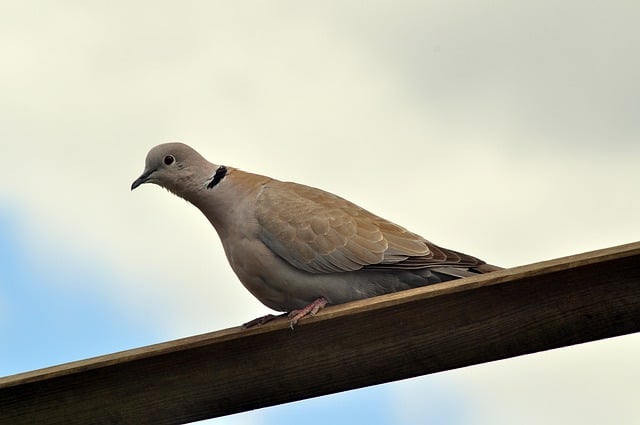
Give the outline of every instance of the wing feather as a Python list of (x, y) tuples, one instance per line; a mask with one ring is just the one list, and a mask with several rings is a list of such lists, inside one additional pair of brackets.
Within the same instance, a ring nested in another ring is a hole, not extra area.
[(302, 185), (271, 180), (263, 188), (258, 196), (256, 204), (256, 218), (260, 226), (260, 237), (263, 243), (279, 256), (297, 268), (313, 273), (327, 273), (352, 271), (364, 268), (377, 269), (415, 269), (445, 266), (474, 267), (484, 263), (476, 258), (439, 247), (406, 229), (373, 214), (342, 198), (322, 190)]

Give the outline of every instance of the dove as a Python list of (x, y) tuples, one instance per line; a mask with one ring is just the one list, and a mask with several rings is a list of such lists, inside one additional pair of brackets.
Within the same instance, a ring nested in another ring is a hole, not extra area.
[[(341, 197), (317, 188), (273, 178), (210, 162), (188, 145), (181, 143), (165, 143), (152, 148), (146, 157), (144, 172), (131, 184), (131, 191), (146, 183), (156, 184), (191, 203), (201, 211), (216, 230), (231, 268), (248, 291), (267, 307), (289, 315), (291, 328), (303, 317), (314, 315), (323, 307), (493, 271), (500, 269), (472, 256), (441, 247), (410, 231), (370, 212)], [(249, 326), (264, 323), (276, 316), (268, 315), (245, 324)]]

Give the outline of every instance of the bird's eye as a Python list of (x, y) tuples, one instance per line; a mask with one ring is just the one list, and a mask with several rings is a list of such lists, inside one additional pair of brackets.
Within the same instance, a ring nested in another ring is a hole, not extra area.
[(171, 165), (175, 160), (174, 156), (168, 155), (164, 157), (164, 164), (167, 165)]

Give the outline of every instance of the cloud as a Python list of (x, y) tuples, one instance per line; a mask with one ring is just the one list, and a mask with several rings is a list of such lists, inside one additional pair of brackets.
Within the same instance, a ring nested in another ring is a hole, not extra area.
[[(426, 418), (438, 411), (446, 420), (435, 423), (511, 424), (568, 423), (598, 424), (605, 422), (628, 424), (636, 423), (640, 417), (640, 411), (635, 402), (637, 370), (634, 366), (640, 339), (636, 334), (473, 366), (392, 384), (394, 395), (393, 405), (401, 423), (410, 423), (417, 418)], [(615, 362), (602, 362), (615, 357)]]
[(3, 342), (0, 352), (0, 376), (11, 374), (109, 353), (161, 341), (163, 337), (151, 318), (139, 315), (106, 296), (105, 285), (118, 274), (95, 263), (91, 264), (84, 263), (80, 257), (68, 258), (54, 265), (49, 258), (34, 254), (43, 252), (30, 246), (31, 241), (22, 238), (25, 223), (20, 218), (19, 210), (10, 209), (5, 204), (0, 214), (0, 338)]
[[(113, 271), (109, 278), (96, 280), (105, 301), (156, 320), (157, 328), (167, 339), (235, 325), (267, 312), (239, 283), (228, 266), (216, 234), (196, 209), (152, 186), (129, 193), (130, 182), (142, 172), (144, 156), (152, 145), (170, 140), (186, 141), (214, 161), (331, 190), (442, 244), (508, 267), (640, 239), (637, 183), (640, 179), (637, 111), (639, 58), (634, 54), (639, 6), (625, 1), (599, 5), (567, 1), (524, 4), (505, 2), (369, 2), (367, 6), (347, 1), (301, 6), (294, 2), (253, 3), (241, 9), (233, 4), (190, 2), (159, 4), (141, 1), (122, 7), (91, 2), (74, 5), (14, 3), (0, 17), (0, 47), (4, 53), (0, 69), (2, 165), (0, 169), (0, 199), (19, 211), (25, 224), (21, 236), (32, 262), (62, 273), (80, 263), (89, 268)], [(497, 400), (511, 390), (489, 385), (509, 362), (499, 362), (491, 373), (469, 377), (480, 388), (486, 385)], [(551, 356), (539, 361), (552, 369), (562, 362)], [(454, 397), (466, 381), (448, 385)], [(80, 281), (55, 283), (70, 289)], [(605, 356), (619, 359), (613, 348)]]
[(640, 418), (640, 412), (634, 396), (637, 392), (638, 369), (635, 365), (640, 342), (638, 335), (630, 335), (622, 337), (609, 339), (467, 368), (452, 372), (449, 376), (458, 388), (465, 388), (469, 397), (468, 411), (469, 421), (478, 424), (508, 424), (516, 422), (524, 424), (555, 423), (573, 423), (596, 424), (606, 422), (624, 424), (636, 423)]
[(528, 4), (509, 2), (459, 2), (445, 6), (436, 2), (374, 2), (365, 10), (350, 6), (332, 22), (347, 38), (359, 40), (362, 49), (367, 49), (379, 68), (386, 69), (423, 110), (432, 124), (473, 141), (474, 135), (504, 133), (505, 138), (491, 141), (509, 149), (515, 146), (526, 149), (530, 143), (516, 136), (525, 134), (532, 138), (537, 148), (564, 145), (570, 150), (622, 151), (633, 147), (637, 153), (635, 138), (640, 129), (633, 111), (640, 93), (640, 84), (634, 77), (640, 70), (640, 59), (633, 54), (638, 7), (630, 2), (601, 4), (570, 1), (552, 2), (545, 1)]

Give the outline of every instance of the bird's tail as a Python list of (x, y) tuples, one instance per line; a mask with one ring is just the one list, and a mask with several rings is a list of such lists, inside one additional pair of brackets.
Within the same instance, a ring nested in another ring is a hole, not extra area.
[(447, 266), (430, 268), (431, 272), (436, 272), (444, 281), (448, 280), (473, 276), (479, 274), (489, 273), (495, 271), (501, 270), (504, 268), (484, 263), (479, 265), (471, 267), (455, 267)]
[(503, 270), (504, 268), (497, 266), (485, 263), (478, 266), (471, 268), (471, 270), (482, 274), (500, 270)]

